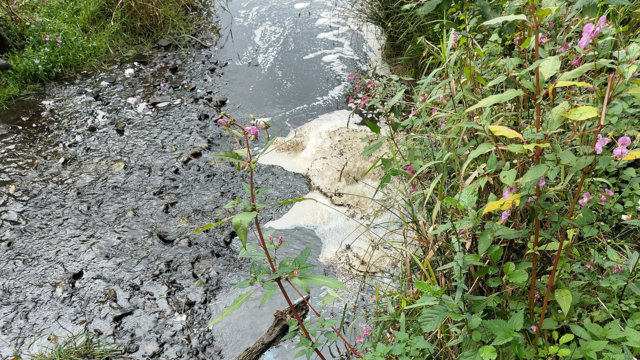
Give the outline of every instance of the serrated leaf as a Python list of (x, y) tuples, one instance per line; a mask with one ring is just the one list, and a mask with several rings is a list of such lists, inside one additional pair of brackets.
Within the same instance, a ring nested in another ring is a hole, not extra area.
[(600, 111), (596, 108), (592, 106), (582, 106), (580, 107), (574, 108), (568, 111), (561, 114), (562, 116), (575, 121), (580, 121), (600, 116)]
[(501, 197), (500, 200), (488, 202), (484, 210), (483, 211), (483, 215), (490, 212), (497, 210), (507, 210), (518, 206), (520, 202), (520, 198), (524, 195), (520, 194), (511, 194), (507, 200)]
[(522, 14), (519, 14), (515, 15), (508, 15), (504, 16), (496, 17), (490, 20), (484, 22), (482, 25), (487, 26), (493, 25), (500, 24), (504, 22), (516, 21), (527, 20), (527, 19), (526, 15)]
[(363, 156), (367, 156), (372, 154), (381, 147), (381, 146), (386, 139), (384, 138), (378, 138), (380, 139), (374, 141), (370, 144), (362, 151), (361, 155)]
[(232, 313), (245, 303), (251, 296), (255, 290), (252, 290), (242, 294), (235, 298), (230, 306), (225, 309), (219, 317), (213, 320), (209, 323), (207, 327), (210, 327), (220, 321), (227, 316)]
[(503, 103), (508, 101), (516, 97), (521, 96), (525, 93), (522, 90), (510, 89), (505, 92), (501, 94), (492, 95), (485, 98), (481, 100), (476, 104), (465, 111), (469, 112), (482, 107), (486, 107), (494, 105), (499, 103)]
[(251, 221), (257, 216), (258, 212), (245, 212), (235, 215), (232, 219), (232, 225), (236, 233), (240, 239), (244, 248), (246, 248), (247, 236), (247, 228)]
[(497, 352), (496, 348), (490, 345), (486, 345), (482, 347), (478, 350), (478, 352), (483, 360), (493, 360), (497, 358)]
[(447, 317), (449, 311), (447, 307), (441, 304), (427, 308), (423, 311), (418, 320), (419, 323), (423, 331), (427, 332), (431, 332), (439, 328)]
[(560, 306), (562, 310), (565, 317), (566, 317), (570, 309), (572, 301), (572, 296), (571, 292), (567, 289), (556, 289), (555, 294), (554, 292), (554, 297)]
[(508, 321), (508, 325), (511, 330), (515, 331), (519, 331), (523, 328), (524, 324), (524, 311), (522, 310), (517, 313), (513, 315), (512, 316)]
[(511, 139), (512, 138), (519, 138), (523, 140), (524, 140), (522, 135), (516, 131), (509, 128), (505, 126), (497, 125), (492, 125), (488, 127), (490, 128), (489, 129), (494, 135), (499, 136), (504, 136)]
[(585, 82), (565, 81), (557, 81), (557, 82), (549, 87), (549, 95), (551, 100), (553, 100), (554, 89), (556, 88), (573, 86), (586, 87), (590, 87), (593, 85)]
[(635, 149), (630, 151), (629, 151), (625, 157), (620, 160), (628, 161), (633, 160), (640, 159), (640, 149)]

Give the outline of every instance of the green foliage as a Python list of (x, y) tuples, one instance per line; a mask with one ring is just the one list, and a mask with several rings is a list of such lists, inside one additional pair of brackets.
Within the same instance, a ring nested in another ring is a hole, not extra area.
[[(94, 340), (87, 333), (70, 336), (64, 339), (60, 339), (56, 336), (52, 335), (48, 338), (53, 345), (38, 353), (29, 356), (30, 359), (39, 360), (101, 360), (116, 359), (121, 352), (119, 348), (113, 344), (106, 344), (98, 340)], [(15, 357), (15, 359), (20, 359), (20, 357)]]
[(35, 83), (51, 80), (59, 74), (96, 65), (116, 55), (116, 51), (125, 51), (132, 46), (147, 43), (162, 34), (182, 34), (193, 28), (195, 22), (191, 18), (196, 6), (195, 0), (105, 0), (93, 1), (71, 0), (52, 0), (48, 1), (18, 1), (13, 8), (13, 2), (6, 1), (0, 10), (0, 27), (14, 43), (12, 50), (4, 56), (13, 69), (0, 72), (0, 106), (16, 95), (23, 94)]
[[(637, 172), (640, 140), (638, 60), (640, 53), (638, 35), (628, 30), (630, 5), (590, 1), (561, 2), (552, 0), (539, 2), (493, 2), (488, 10), (482, 1), (446, 10), (456, 29), (441, 27), (441, 44), (433, 50), (434, 59), (428, 72), (414, 80), (397, 77), (358, 79), (357, 105), (381, 114), (380, 123), (368, 126), (390, 149), (372, 165), (384, 172), (380, 188), (394, 186), (403, 197), (401, 218), (405, 224), (411, 263), (377, 300), (370, 315), (376, 329), (365, 346), (371, 359), (408, 359), (410, 354), (388, 350), (398, 345), (411, 350), (413, 338), (424, 337), (431, 351), (419, 353), (418, 358), (459, 359), (629, 359), (640, 356), (640, 291), (638, 285), (640, 179)], [(599, 30), (584, 47), (583, 27), (590, 23)]]

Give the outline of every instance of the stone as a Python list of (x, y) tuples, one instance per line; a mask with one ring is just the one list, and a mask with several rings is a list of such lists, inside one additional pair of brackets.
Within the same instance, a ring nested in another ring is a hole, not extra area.
[(166, 96), (152, 96), (149, 100), (149, 104), (152, 105), (156, 105), (161, 103), (165, 103), (171, 102), (171, 98), (172, 97), (164, 95)]
[(122, 120), (118, 120), (115, 124), (114, 128), (117, 134), (122, 135), (124, 135), (126, 123)]
[(173, 44), (172, 43), (172, 42), (166, 39), (162, 38), (157, 41), (157, 45), (164, 48), (168, 47)]
[(7, 70), (11, 69), (11, 65), (7, 62), (4, 59), (0, 58), (0, 70)]

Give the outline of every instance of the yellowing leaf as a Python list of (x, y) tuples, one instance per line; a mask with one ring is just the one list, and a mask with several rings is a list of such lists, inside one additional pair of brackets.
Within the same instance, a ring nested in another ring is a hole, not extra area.
[(621, 160), (631, 160), (640, 159), (640, 149), (630, 150), (629, 153)]
[(519, 138), (523, 140), (523, 136), (519, 133), (516, 131), (504, 126), (496, 125), (491, 125), (493, 126), (489, 126), (489, 129), (494, 135), (499, 136), (504, 136), (508, 138)]
[(548, 143), (541, 143), (539, 144), (535, 143), (533, 144), (529, 144), (523, 145), (523, 148), (528, 150), (533, 151), (536, 147), (545, 148), (550, 147), (550, 144)]
[(627, 94), (632, 95), (636, 97), (636, 98), (640, 100), (640, 87), (637, 86), (630, 89), (626, 92), (624, 93)]
[(555, 88), (572, 86), (587, 87), (591, 87), (592, 85), (588, 83), (584, 82), (566, 81), (558, 81), (557, 83), (549, 87), (549, 95), (551, 100), (553, 100), (553, 96), (554, 92), (553, 91)]
[(578, 229), (574, 228), (567, 230), (567, 237), (569, 241), (573, 241), (574, 238), (578, 231)]
[(499, 200), (495, 201), (488, 202), (484, 210), (483, 211), (483, 215), (490, 212), (497, 210), (507, 210), (518, 206), (520, 202), (520, 198), (524, 195), (520, 194), (511, 194), (507, 200), (500, 198)]
[(582, 106), (580, 107), (574, 108), (566, 112), (561, 114), (562, 116), (575, 121), (580, 121), (600, 116), (600, 111), (596, 108), (592, 106)]

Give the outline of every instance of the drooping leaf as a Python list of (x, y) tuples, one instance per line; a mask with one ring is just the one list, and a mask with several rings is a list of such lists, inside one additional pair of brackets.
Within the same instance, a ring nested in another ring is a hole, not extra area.
[(247, 228), (250, 222), (257, 216), (258, 212), (244, 212), (238, 214), (233, 217), (232, 221), (232, 225), (236, 233), (240, 239), (244, 248), (246, 248), (247, 236)]
[(521, 96), (525, 93), (519, 89), (518, 90), (514, 89), (510, 89), (505, 92), (501, 94), (492, 95), (485, 98), (481, 100), (476, 104), (465, 111), (469, 112), (479, 108), (491, 106), (499, 103), (503, 103), (508, 101), (516, 97)]
[(561, 114), (563, 116), (571, 120), (580, 121), (600, 116), (600, 111), (596, 108), (592, 106), (582, 106), (580, 107), (574, 108), (568, 111)]
[(496, 125), (492, 125), (488, 127), (490, 128), (489, 129), (494, 135), (499, 136), (504, 136), (511, 139), (514, 138), (519, 138), (523, 140), (523, 136), (520, 133), (505, 126)]
[(559, 81), (549, 87), (549, 95), (551, 100), (553, 100), (554, 93), (554, 89), (556, 88), (573, 86), (586, 87), (590, 87), (593, 85), (585, 82), (565, 81)]
[(566, 317), (570, 309), (572, 302), (572, 296), (571, 292), (567, 289), (556, 289), (554, 296), (556, 300), (560, 306), (565, 316)]
[(640, 159), (640, 149), (636, 149), (629, 151), (625, 157), (620, 160), (623, 160), (627, 161), (629, 160), (633, 160)]
[(520, 194), (511, 194), (507, 200), (501, 197), (499, 200), (495, 201), (488, 202), (484, 210), (483, 211), (483, 215), (490, 212), (497, 210), (507, 210), (518, 206), (520, 202), (520, 198), (524, 195)]
[(527, 20), (527, 19), (526, 15), (522, 14), (518, 14), (516, 15), (509, 15), (497, 17), (490, 20), (484, 22), (482, 25), (486, 26), (500, 24), (504, 22), (507, 22), (521, 20)]
[(225, 309), (219, 317), (213, 320), (209, 323), (207, 327), (211, 327), (212, 326), (236, 310), (249, 299), (255, 290), (252, 290), (242, 294), (235, 298), (230, 306)]
[(494, 149), (494, 145), (491, 143), (487, 142), (479, 145), (477, 148), (470, 152), (462, 168), (462, 173), (464, 173), (464, 171), (470, 162), (472, 161), (479, 156), (484, 154)]

